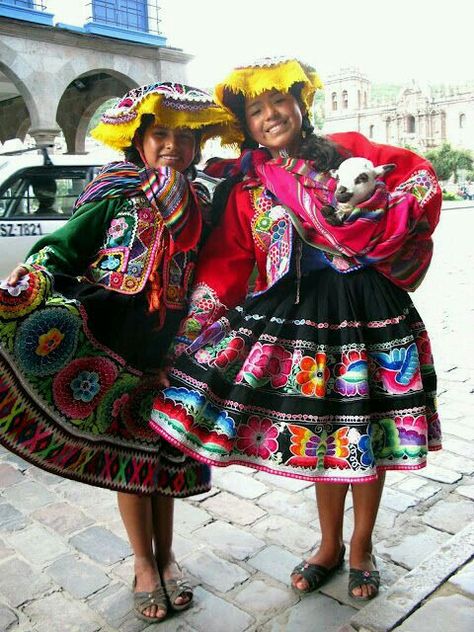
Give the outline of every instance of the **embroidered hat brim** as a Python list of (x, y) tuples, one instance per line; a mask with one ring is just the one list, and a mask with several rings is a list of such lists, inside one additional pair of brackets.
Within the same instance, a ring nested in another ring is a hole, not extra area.
[(136, 131), (140, 125), (142, 114), (153, 114), (156, 123), (171, 128), (187, 128), (201, 131), (201, 145), (210, 138), (227, 133), (227, 128), (234, 125), (232, 114), (214, 101), (211, 94), (203, 90), (178, 83), (162, 82), (140, 87), (129, 91), (117, 104), (102, 115), (100, 122), (91, 132), (92, 136), (109, 147), (121, 151), (130, 146)]
[[(237, 117), (242, 116), (242, 112), (238, 111), (239, 102), (236, 98), (237, 94), (251, 99), (268, 90), (276, 90), (280, 92), (288, 92), (296, 83), (301, 85), (300, 98), (307, 112), (310, 114), (315, 91), (323, 87), (321, 79), (313, 68), (297, 59), (284, 57), (268, 57), (257, 60), (253, 63), (235, 68), (222, 82), (216, 85), (214, 93), (215, 100), (220, 104), (230, 109)], [(244, 137), (239, 125), (227, 127), (222, 136), (222, 145), (228, 145), (240, 144)]]

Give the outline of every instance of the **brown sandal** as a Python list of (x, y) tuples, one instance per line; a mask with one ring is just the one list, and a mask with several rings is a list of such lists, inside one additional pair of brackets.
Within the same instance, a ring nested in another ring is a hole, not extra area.
[[(154, 591), (150, 592), (133, 592), (134, 614), (140, 619), (145, 621), (158, 623), (164, 620), (167, 615), (168, 605), (166, 595), (162, 585), (158, 584)], [(162, 617), (150, 616), (143, 613), (151, 606), (156, 606), (158, 610), (164, 611), (165, 613)], [(136, 584), (136, 578), (134, 578), (132, 589), (134, 591)]]
[[(162, 581), (165, 593), (169, 601), (171, 608), (176, 611), (183, 611), (191, 605), (193, 598), (193, 589), (187, 580), (182, 577), (179, 579), (167, 579), (162, 578)], [(177, 604), (175, 603), (177, 598), (186, 596), (184, 595), (189, 595), (189, 599), (186, 603)], [(182, 569), (177, 562), (174, 562), (181, 573), (182, 573)]]

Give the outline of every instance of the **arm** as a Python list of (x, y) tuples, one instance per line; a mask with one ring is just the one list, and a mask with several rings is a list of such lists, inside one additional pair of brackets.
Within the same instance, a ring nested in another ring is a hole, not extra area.
[(188, 344), (200, 334), (201, 330), (219, 319), (227, 309), (234, 307), (244, 300), (247, 292), (248, 282), (255, 263), (255, 254), (250, 222), (251, 213), (249, 192), (236, 185), (231, 193), (219, 225), (214, 229), (200, 252), (196, 271), (194, 287), (190, 300), (189, 313), (182, 323), (178, 335), (178, 341), (183, 345)]
[(61, 228), (39, 240), (33, 247), (28, 256), (26, 263), (31, 265), (45, 267), (52, 272), (61, 272), (74, 275), (82, 273), (102, 244), (104, 237), (104, 229), (125, 201), (116, 198), (83, 204)]

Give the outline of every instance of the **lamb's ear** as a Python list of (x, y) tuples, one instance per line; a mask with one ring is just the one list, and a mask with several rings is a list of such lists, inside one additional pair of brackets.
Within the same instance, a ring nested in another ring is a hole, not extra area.
[(374, 170), (376, 176), (382, 176), (392, 171), (396, 168), (396, 164), (392, 163), (387, 163), (389, 164), (381, 165), (377, 166)]
[(336, 169), (331, 169), (330, 168), (329, 173), (332, 178), (338, 179), (338, 170)]

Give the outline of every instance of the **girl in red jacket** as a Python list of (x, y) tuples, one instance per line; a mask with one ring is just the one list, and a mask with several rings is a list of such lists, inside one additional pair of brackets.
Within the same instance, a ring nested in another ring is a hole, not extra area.
[[(174, 351), (179, 358), (170, 373), (171, 384), (155, 402), (151, 426), (166, 439), (202, 462), (222, 466), (236, 463), (280, 475), (314, 481), (322, 538), (318, 550), (294, 569), (290, 577), (294, 588), (303, 593), (318, 589), (344, 561), (345, 548), (342, 540), (345, 496), (351, 484), (354, 504), (354, 528), (350, 544), (349, 595), (368, 600), (378, 593), (379, 577), (372, 551), (372, 536), (386, 471), (424, 468), (428, 449), (440, 449), (440, 428), (435, 406), (436, 380), (427, 332), (407, 292), (420, 284), (432, 256), (431, 234), (438, 220), (441, 195), (432, 167), (426, 160), (404, 149), (372, 143), (357, 133), (337, 134), (325, 139), (314, 135), (309, 117), (314, 91), (322, 85), (313, 69), (294, 59), (266, 59), (251, 66), (236, 68), (216, 89), (217, 99), (234, 113), (237, 128), (223, 140), (240, 143), (244, 150), (238, 162), (212, 162), (212, 174), (229, 176), (214, 199), (224, 207), (221, 220), (201, 252), (189, 314), (181, 329)], [(331, 174), (347, 156), (365, 157), (377, 165), (394, 163), (397, 167), (376, 185), (371, 198), (349, 210), (342, 221), (334, 221), (336, 180)], [(248, 297), (250, 279), (256, 277)]]

